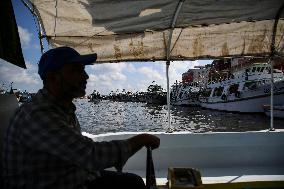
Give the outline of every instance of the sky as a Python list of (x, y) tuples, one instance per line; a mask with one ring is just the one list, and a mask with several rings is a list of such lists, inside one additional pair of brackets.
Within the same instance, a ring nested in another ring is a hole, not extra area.
[[(86, 66), (86, 71), (89, 76), (86, 92), (89, 95), (94, 89), (102, 94), (108, 94), (112, 91), (117, 91), (121, 92), (124, 88), (127, 91), (146, 91), (148, 86), (152, 84), (153, 80), (157, 84), (162, 86), (165, 90), (167, 85), (166, 78), (166, 62), (128, 62), (126, 63), (109, 63)], [(0, 59), (0, 85), (2, 88), (9, 89), (12, 81), (13, 83), (13, 88), (23, 91), (36, 92), (42, 88), (42, 82), (37, 72), (37, 64), (41, 55), (40, 46), (40, 42), (38, 38), (38, 33), (35, 19), (26, 7), (22, 3), (20, 0), (12, 0), (20, 37), (22, 49), (27, 69), (23, 69), (8, 63)], [(194, 61), (179, 61), (171, 62), (169, 73), (170, 86), (177, 81), (181, 81), (182, 73), (195, 66), (209, 64), (213, 61), (207, 60), (198, 60)], [(48, 50), (48, 45), (45, 41), (45, 50)]]

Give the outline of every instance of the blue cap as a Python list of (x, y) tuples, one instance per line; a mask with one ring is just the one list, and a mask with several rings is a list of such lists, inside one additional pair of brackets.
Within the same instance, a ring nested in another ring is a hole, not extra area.
[(59, 47), (57, 48), (51, 49), (46, 52), (42, 55), (38, 65), (38, 73), (42, 79), (45, 77), (46, 73), (50, 71), (54, 71), (62, 67), (63, 65), (67, 64), (71, 64), (80, 63), (85, 65), (89, 65), (95, 62), (97, 58), (97, 53), (85, 55), (80, 55), (77, 51), (70, 47)]

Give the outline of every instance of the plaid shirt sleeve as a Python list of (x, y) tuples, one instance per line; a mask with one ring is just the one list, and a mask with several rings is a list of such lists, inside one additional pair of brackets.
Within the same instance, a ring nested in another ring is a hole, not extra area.
[(91, 139), (82, 135), (81, 133), (76, 130), (66, 120), (61, 117), (62, 115), (49, 112), (48, 114), (44, 111), (35, 111), (30, 114), (25, 114), (27, 115), (26, 119), (28, 120), (29, 127), (21, 130), (21, 136), (27, 146), (37, 150), (46, 152), (50, 154), (71, 162), (89, 171), (95, 171), (114, 166), (119, 167), (125, 163), (131, 154), (129, 144), (125, 141), (121, 140), (106, 142), (95, 142)]

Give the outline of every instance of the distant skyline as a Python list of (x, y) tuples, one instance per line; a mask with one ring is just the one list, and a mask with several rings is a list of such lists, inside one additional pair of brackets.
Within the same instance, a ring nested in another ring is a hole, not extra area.
[[(127, 91), (146, 91), (147, 87), (154, 81), (165, 89), (166, 89), (166, 66), (165, 62), (128, 62), (126, 63), (109, 63), (86, 66), (86, 71), (89, 76), (86, 92), (89, 94), (94, 90), (98, 91), (102, 94), (108, 94), (112, 91), (120, 90), (121, 92), (124, 88)], [(9, 88), (10, 83), (13, 82), (13, 87), (21, 90), (22, 91), (37, 92), (42, 86), (42, 82), (37, 73), (37, 63), (39, 60), (41, 55), (39, 41), (37, 35), (36, 22), (27, 8), (23, 5), (21, 1), (16, 0), (12, 0), (20, 37), (21, 41), (21, 44), (27, 69), (23, 69), (6, 62), (0, 59), (0, 84), (2, 87)], [(171, 62), (169, 73), (170, 81), (171, 86), (176, 80), (181, 81), (182, 73), (195, 66), (210, 64), (212, 60), (198, 60), (196, 61), (179, 61)], [(45, 50), (49, 48), (45, 45)]]

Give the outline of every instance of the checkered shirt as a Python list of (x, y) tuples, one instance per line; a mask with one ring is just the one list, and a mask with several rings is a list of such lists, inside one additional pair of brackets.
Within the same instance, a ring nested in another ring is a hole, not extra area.
[(122, 167), (131, 155), (130, 145), (125, 140), (119, 140), (107, 142), (95, 142), (89, 138), (81, 134), (80, 126), (75, 114), (75, 107), (74, 103), (70, 108), (64, 108), (59, 104), (55, 100), (45, 89), (41, 89), (36, 95), (32, 102), (23, 104), (16, 112), (7, 131), (4, 143), (3, 160), (3, 164), (4, 188), (23, 189), (74, 189), (84, 189), (86, 181), (92, 180), (99, 176), (99, 171), (111, 167)]

